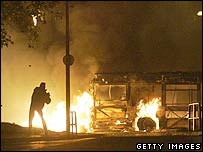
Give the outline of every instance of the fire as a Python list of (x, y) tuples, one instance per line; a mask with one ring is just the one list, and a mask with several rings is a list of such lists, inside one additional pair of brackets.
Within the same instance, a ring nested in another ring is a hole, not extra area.
[(92, 96), (89, 93), (85, 92), (81, 95), (83, 96), (76, 96), (76, 100), (74, 101), (76, 101), (75, 105), (71, 105), (70, 109), (71, 111), (75, 111), (76, 112), (77, 120), (77, 127), (78, 125), (77, 130), (80, 132), (90, 132), (91, 130), (91, 126), (90, 128), (92, 120), (91, 119), (91, 110), (94, 104)]
[[(91, 130), (91, 109), (93, 106), (93, 99), (91, 95), (89, 93), (85, 92), (80, 96), (76, 96), (75, 99), (74, 104), (70, 106), (70, 111), (74, 111), (76, 112), (77, 126), (77, 132), (90, 132)], [(59, 132), (67, 130), (66, 129), (66, 110), (65, 101), (62, 101), (58, 103), (55, 108), (51, 113), (52, 114), (48, 114), (46, 110), (46, 107), (44, 107), (43, 111), (45, 120), (47, 124), (47, 128), (50, 130)], [(41, 119), (39, 115), (35, 113), (35, 116), (33, 120), (33, 127), (38, 127), (42, 128), (42, 124)], [(28, 121), (24, 121), (22, 124), (22, 126), (28, 126)], [(76, 130), (74, 127), (73, 129), (74, 133)], [(72, 119), (70, 117), (70, 123)], [(72, 131), (72, 128), (70, 128), (70, 131)]]
[(153, 98), (152, 100), (146, 103), (142, 102), (145, 100), (140, 100), (140, 102), (137, 108), (138, 109), (137, 116), (135, 119), (135, 127), (136, 131), (139, 131), (138, 125), (137, 125), (139, 118), (148, 117), (150, 117), (156, 124), (156, 129), (159, 129), (159, 120), (156, 116), (157, 110), (158, 112), (158, 107), (160, 106), (161, 102), (160, 103), (160, 98)]
[[(59, 102), (53, 110), (51, 114), (48, 114), (47, 109), (47, 107), (44, 107), (42, 111), (43, 111), (45, 122), (46, 120), (47, 128), (50, 130), (59, 132), (67, 130), (66, 129), (66, 115), (65, 102), (61, 101), (62, 102)], [(42, 122), (40, 117), (36, 111), (35, 114), (34, 118), (32, 122), (34, 128), (35, 127), (42, 128)], [(22, 126), (27, 127), (28, 125), (28, 121), (24, 121), (22, 124)]]

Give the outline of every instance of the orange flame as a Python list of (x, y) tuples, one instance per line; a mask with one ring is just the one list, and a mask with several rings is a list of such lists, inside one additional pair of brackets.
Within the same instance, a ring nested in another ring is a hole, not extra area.
[(91, 119), (91, 110), (94, 104), (92, 96), (89, 93), (85, 92), (81, 95), (83, 96), (76, 96), (76, 100), (74, 101), (76, 101), (75, 105), (71, 105), (70, 109), (71, 111), (75, 111), (76, 112), (77, 120), (77, 128), (78, 132), (91, 132), (91, 126), (90, 128), (92, 120)]
[[(76, 113), (77, 124), (77, 132), (90, 132), (91, 130), (91, 126), (90, 128), (91, 122), (91, 109), (93, 106), (93, 99), (91, 95), (89, 93), (85, 92), (80, 96), (76, 96), (75, 104), (70, 106), (70, 111), (75, 111)], [(47, 124), (47, 128), (50, 130), (59, 132), (67, 130), (66, 129), (66, 108), (65, 103), (63, 100), (56, 105), (55, 110), (53, 110), (51, 114), (46, 113), (46, 107), (44, 107), (43, 111), (45, 120)], [(33, 126), (42, 128), (42, 124), (40, 116), (35, 114), (35, 116), (33, 120)], [(28, 126), (28, 121), (24, 121), (22, 124), (22, 126)], [(73, 128), (73, 132), (75, 132), (76, 130), (75, 128)], [(72, 128), (70, 128), (70, 131), (72, 131)]]
[(147, 103), (144, 103), (143, 100), (140, 100), (140, 102), (137, 108), (138, 109), (137, 116), (135, 119), (135, 127), (136, 131), (139, 131), (139, 129), (137, 125), (137, 123), (140, 117), (141, 118), (146, 117), (150, 117), (151, 119), (155, 121), (156, 125), (156, 129), (159, 129), (159, 120), (156, 116), (157, 110), (158, 112), (158, 107), (160, 106), (161, 102), (160, 103), (160, 98), (153, 98), (152, 100)]

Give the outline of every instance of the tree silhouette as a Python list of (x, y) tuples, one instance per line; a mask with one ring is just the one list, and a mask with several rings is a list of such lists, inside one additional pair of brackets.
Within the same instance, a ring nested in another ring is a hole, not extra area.
[(9, 26), (13, 28), (14, 29), (18, 30), (24, 34), (27, 38), (29, 47), (33, 47), (35, 42), (36, 42), (40, 31), (40, 27), (38, 26), (34, 26), (32, 16), (36, 16), (37, 18), (37, 24), (43, 23), (44, 25), (46, 22), (46, 17), (48, 13), (51, 13), (53, 16), (56, 12), (53, 11), (53, 8), (59, 3), (56, 1), (1, 1), (1, 48), (10, 46), (8, 45), (14, 43), (13, 39), (12, 41), (12, 37), (8, 32), (8, 28)]

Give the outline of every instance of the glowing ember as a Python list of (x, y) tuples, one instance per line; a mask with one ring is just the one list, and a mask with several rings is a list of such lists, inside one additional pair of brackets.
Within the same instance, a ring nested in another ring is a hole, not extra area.
[(126, 124), (126, 122), (123, 122), (123, 123), (119, 120), (117, 120), (116, 123), (116, 125)]
[(37, 24), (37, 16), (32, 15), (33, 20), (34, 24), (35, 27)]
[[(80, 96), (76, 96), (75, 104), (70, 106), (70, 111), (74, 111), (76, 112), (77, 126), (77, 132), (90, 132), (91, 130), (91, 126), (90, 128), (91, 122), (91, 109), (93, 106), (93, 99), (91, 95), (86, 92), (85, 92)], [(55, 108), (51, 114), (46, 113), (46, 107), (44, 107), (43, 111), (45, 120), (47, 124), (47, 128), (50, 130), (59, 132), (67, 130), (66, 129), (66, 110), (65, 101), (62, 101), (58, 103)], [(33, 120), (33, 127), (38, 127), (42, 128), (42, 124), (41, 119), (39, 115), (35, 113), (35, 116)], [(26, 121), (22, 123), (22, 126), (28, 126), (28, 121)], [(73, 129), (74, 133), (76, 131), (74, 127)], [(72, 128), (70, 128), (70, 131), (72, 131)]]
[(159, 107), (161, 103), (159, 98), (153, 98), (152, 100), (146, 103), (143, 102), (143, 100), (140, 100), (140, 102), (137, 108), (138, 109), (137, 116), (135, 119), (135, 127), (136, 131), (140, 131), (139, 130), (137, 123), (140, 117), (141, 118), (146, 117), (150, 117), (156, 124), (156, 129), (159, 129), (159, 120), (156, 116), (156, 115), (158, 108)]

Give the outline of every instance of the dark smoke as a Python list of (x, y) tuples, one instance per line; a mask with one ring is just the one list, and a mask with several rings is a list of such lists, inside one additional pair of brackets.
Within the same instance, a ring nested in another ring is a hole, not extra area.
[(197, 11), (201, 9), (201, 2), (115, 2), (85, 2), (83, 6), (80, 1), (72, 4), (71, 23), (71, 32), (73, 40), (73, 47), (77, 47), (77, 50), (73, 49), (75, 56), (81, 56), (86, 57), (91, 56), (95, 57), (99, 65), (99, 71), (104, 72), (115, 72), (138, 71), (197, 71), (201, 70), (202, 58), (201, 60), (202, 46), (201, 35), (202, 31), (201, 24), (201, 17), (196, 16)]

